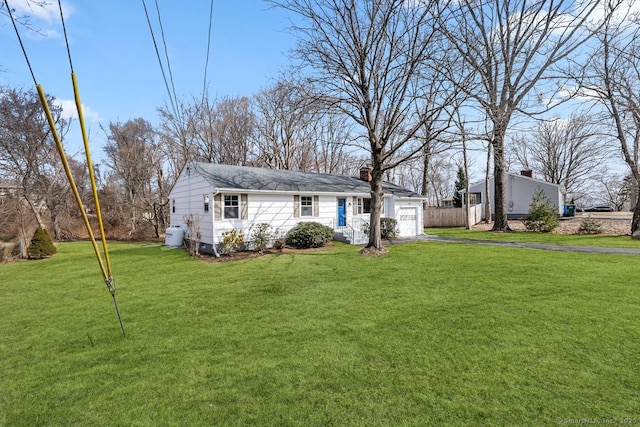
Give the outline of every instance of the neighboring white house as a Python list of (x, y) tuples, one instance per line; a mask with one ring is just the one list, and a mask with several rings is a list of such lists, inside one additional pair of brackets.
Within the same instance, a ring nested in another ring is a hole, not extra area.
[[(205, 163), (188, 163), (181, 172), (169, 195), (171, 226), (185, 228), (190, 215), (199, 223), (201, 251), (212, 251), (221, 241), (223, 232), (235, 229), (242, 230), (245, 236), (250, 235), (251, 225), (266, 223), (283, 234), (300, 222), (313, 221), (332, 227), (336, 232), (336, 238), (343, 238), (351, 243), (357, 244), (366, 243), (366, 236), (362, 233), (363, 225), (370, 220), (370, 171), (367, 167), (360, 171), (361, 178), (354, 177)], [(383, 216), (397, 219), (400, 237), (412, 237), (423, 233), (422, 205), (425, 200), (423, 196), (389, 183), (383, 183), (384, 197)]]
[(451, 196), (451, 197), (442, 198), (440, 201), (439, 207), (444, 208), (454, 208), (454, 197)]
[[(562, 187), (559, 185), (532, 178), (531, 171), (522, 171), (520, 175), (512, 173), (506, 173), (506, 187), (505, 185), (507, 214), (508, 218), (522, 218), (528, 213), (532, 199), (537, 190), (541, 189), (546, 196), (557, 209), (559, 215), (563, 215), (564, 196)], [(482, 204), (482, 218), (485, 219), (485, 204), (486, 200), (485, 183), (483, 180), (482, 182), (474, 184), (469, 187), (470, 201), (470, 205)], [(495, 212), (494, 198), (491, 194), (489, 199), (491, 208), (491, 212)], [(494, 179), (493, 176), (488, 184), (491, 191), (494, 187)]]

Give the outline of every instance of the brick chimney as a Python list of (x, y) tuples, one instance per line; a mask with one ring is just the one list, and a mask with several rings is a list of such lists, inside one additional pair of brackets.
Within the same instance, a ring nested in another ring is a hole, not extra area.
[(365, 166), (360, 168), (360, 179), (367, 182), (371, 182), (372, 178), (371, 174), (372, 168), (371, 166)]
[(520, 174), (522, 175), (520, 176), (525, 176), (531, 178), (533, 178), (533, 171), (529, 169), (530, 170), (521, 170)]

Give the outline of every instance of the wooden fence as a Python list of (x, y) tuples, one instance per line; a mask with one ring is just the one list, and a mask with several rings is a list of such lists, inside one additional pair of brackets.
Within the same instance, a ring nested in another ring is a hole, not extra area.
[[(451, 208), (427, 207), (424, 211), (423, 219), (424, 221), (424, 227), (449, 227), (466, 226), (465, 217), (465, 208)], [(478, 204), (470, 206), (469, 211), (469, 222), (472, 226), (482, 221), (482, 205)]]

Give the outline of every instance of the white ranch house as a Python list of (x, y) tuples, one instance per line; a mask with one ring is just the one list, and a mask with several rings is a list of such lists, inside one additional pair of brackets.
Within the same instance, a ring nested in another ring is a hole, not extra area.
[[(366, 167), (360, 171), (361, 178), (346, 176), (194, 162), (186, 164), (169, 194), (171, 227), (180, 227), (184, 232), (190, 214), (198, 220), (200, 235), (200, 251), (213, 252), (222, 239), (222, 233), (234, 229), (242, 230), (245, 236), (249, 236), (253, 224), (266, 223), (283, 234), (300, 222), (315, 221), (331, 227), (335, 230), (334, 238), (354, 244), (366, 243), (367, 238), (362, 231), (363, 224), (369, 221), (370, 193), (370, 171)], [(423, 234), (423, 204), (425, 200), (421, 195), (389, 183), (383, 183), (384, 203), (382, 217), (396, 218), (400, 237), (411, 237)]]
[[(506, 174), (506, 184), (505, 189), (506, 193), (507, 217), (515, 219), (524, 217), (528, 212), (534, 195), (540, 188), (546, 196), (556, 208), (559, 216), (563, 215), (564, 197), (562, 186), (533, 178), (531, 171), (521, 171), (521, 174), (509, 173)], [(469, 187), (470, 201), (470, 206), (481, 204), (482, 208), (482, 218), (485, 218), (485, 204), (486, 199), (485, 182), (475, 183)], [(495, 208), (492, 194), (490, 200), (491, 211), (494, 212)], [(492, 176), (489, 183), (489, 188), (494, 189), (494, 179)]]

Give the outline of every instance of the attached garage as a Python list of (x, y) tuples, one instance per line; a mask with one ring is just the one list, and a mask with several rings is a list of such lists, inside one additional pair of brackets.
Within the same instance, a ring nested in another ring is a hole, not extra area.
[(414, 236), (418, 233), (416, 233), (418, 221), (417, 208), (413, 207), (400, 207), (398, 210), (398, 227), (400, 236)]

